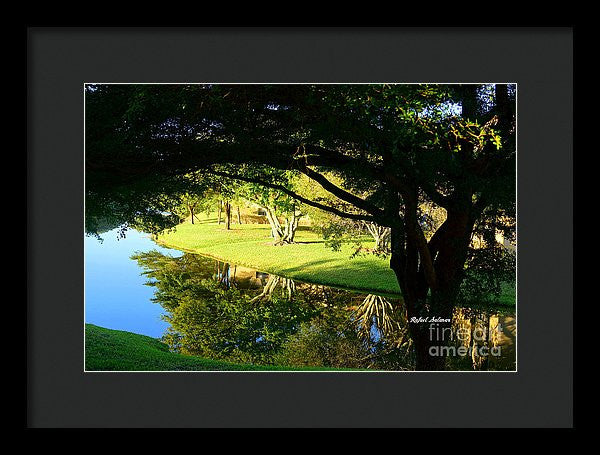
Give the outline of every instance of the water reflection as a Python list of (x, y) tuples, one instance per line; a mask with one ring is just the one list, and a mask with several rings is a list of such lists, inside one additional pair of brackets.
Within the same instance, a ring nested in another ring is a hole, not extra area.
[[(300, 366), (361, 368), (383, 370), (414, 370), (414, 352), (401, 299), (372, 294), (363, 294), (294, 280), (257, 271), (253, 269), (189, 253), (175, 258), (153, 251), (133, 256), (148, 278), (147, 284), (155, 288), (154, 301), (164, 308), (169, 326), (163, 338), (173, 351), (217, 359), (248, 363)], [(515, 346), (515, 318), (495, 311), (459, 308), (453, 316), (451, 346), (456, 351), (448, 355), (447, 368), (459, 370), (514, 370)], [(499, 355), (482, 355), (482, 348), (500, 348)]]
[[(454, 332), (463, 336), (457, 338), (457, 345), (468, 349), (471, 368), (475, 370), (515, 370), (516, 346), (516, 318), (512, 315), (503, 314), (465, 308), (457, 308), (453, 317), (453, 324)], [(490, 353), (487, 355), (481, 354)]]

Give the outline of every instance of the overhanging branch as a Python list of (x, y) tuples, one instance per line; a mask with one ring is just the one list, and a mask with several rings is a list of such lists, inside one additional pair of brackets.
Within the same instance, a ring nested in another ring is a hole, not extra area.
[(258, 179), (235, 174), (231, 174), (224, 172), (212, 170), (206, 170), (207, 173), (245, 182), (259, 184), (269, 188), (276, 189), (301, 202), (311, 206), (334, 214), (341, 217), (355, 220), (376, 221), (376, 217), (369, 215), (354, 214), (352, 213), (344, 212), (333, 207), (328, 206), (306, 198), (290, 190), (284, 186), (268, 182)]
[(376, 217), (380, 218), (384, 216), (384, 211), (372, 204), (333, 184), (325, 177), (321, 174), (311, 169), (307, 166), (303, 166), (298, 170), (321, 185), (326, 190), (340, 199), (353, 205), (358, 208), (363, 210), (371, 214)]

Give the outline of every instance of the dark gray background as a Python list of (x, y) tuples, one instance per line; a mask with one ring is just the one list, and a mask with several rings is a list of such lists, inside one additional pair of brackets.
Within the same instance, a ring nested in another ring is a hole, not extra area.
[[(464, 427), (560, 427), (572, 425), (573, 367), (572, 209), (573, 121), (573, 29), (284, 29), (73, 29), (33, 28), (28, 33), (28, 425), (34, 427)], [(84, 201), (83, 82), (518, 82), (518, 373), (83, 373), (83, 207)]]

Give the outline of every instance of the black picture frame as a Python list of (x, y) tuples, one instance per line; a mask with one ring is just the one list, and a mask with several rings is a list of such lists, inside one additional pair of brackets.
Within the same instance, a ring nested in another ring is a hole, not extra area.
[[(28, 291), (27, 314), (27, 427), (61, 427), (316, 427), (550, 427), (573, 427), (573, 28), (530, 28), (76, 28), (30, 27), (27, 31)], [(83, 84), (95, 82), (441, 82), (516, 82), (518, 94), (518, 285), (518, 371), (514, 373), (319, 373), (184, 373), (83, 373), (83, 209), (84, 205)]]

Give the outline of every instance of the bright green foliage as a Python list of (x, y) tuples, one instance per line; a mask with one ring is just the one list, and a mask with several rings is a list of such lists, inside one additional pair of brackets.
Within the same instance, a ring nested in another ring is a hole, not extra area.
[[(400, 334), (406, 329), (391, 322), (397, 320), (400, 309), (397, 300), (392, 307), (366, 314), (355, 303), (365, 301), (383, 301), (345, 291), (293, 282), (271, 275), (264, 286), (248, 285), (236, 278), (236, 266), (218, 263), (211, 259), (189, 254), (174, 258), (153, 251), (133, 256), (145, 270), (144, 274), (149, 278), (148, 284), (155, 288), (154, 300), (168, 312), (164, 319), (171, 324), (163, 338), (173, 352), (239, 363), (297, 366), (301, 367), (374, 368), (381, 366), (380, 358), (386, 359), (398, 346), (396, 334)], [(380, 329), (385, 338), (373, 339), (372, 330)], [(398, 355), (396, 360), (406, 365), (407, 359)]]
[(271, 364), (273, 355), (288, 335), (296, 330), (302, 321), (312, 318), (317, 310), (313, 306), (305, 305), (276, 294), (266, 301), (254, 301), (251, 296), (232, 287), (228, 280), (229, 270), (225, 269), (226, 275), (215, 281), (215, 276), (207, 277), (207, 263), (215, 262), (206, 258), (187, 254), (180, 258), (172, 258), (155, 252), (140, 254), (133, 257), (146, 269), (144, 274), (153, 280), (147, 282), (156, 288), (154, 301), (159, 303), (169, 312), (165, 319), (170, 323), (169, 332), (165, 338), (171, 348), (181, 353), (245, 363)]
[(167, 318), (171, 325), (169, 329), (171, 336), (166, 338), (171, 346), (182, 353), (243, 363), (274, 364), (273, 357), (289, 334), (294, 332), (301, 321), (311, 318), (315, 315), (315, 309), (284, 298), (273, 297), (267, 301), (252, 302), (248, 295), (232, 288), (227, 289), (213, 280), (205, 280), (194, 284), (192, 290), (181, 294), (179, 304)]

